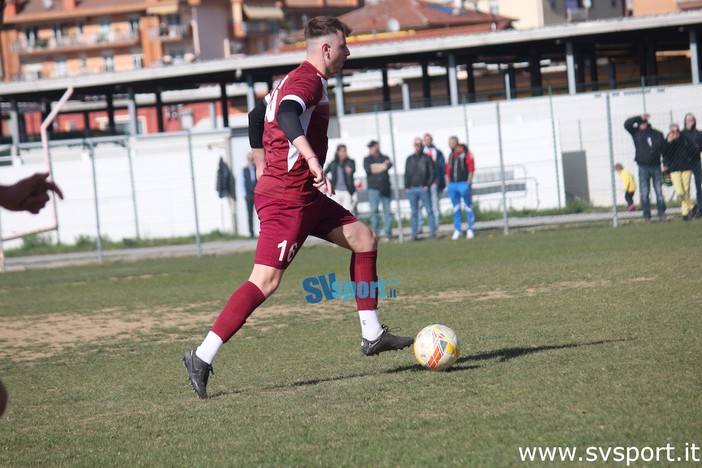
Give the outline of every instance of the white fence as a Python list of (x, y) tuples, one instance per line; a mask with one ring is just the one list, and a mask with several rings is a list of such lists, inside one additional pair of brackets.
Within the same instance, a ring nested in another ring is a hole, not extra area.
[[(468, 144), (475, 157), (478, 171), (498, 168), (521, 167), (520, 177), (529, 182), (522, 196), (475, 195), (482, 209), (521, 208), (564, 208), (568, 200), (583, 199), (597, 206), (606, 207), (624, 203), (620, 181), (612, 173), (612, 162), (619, 162), (636, 174), (631, 137), (622, 126), (626, 118), (648, 112), (653, 126), (665, 133), (671, 121), (683, 124), (684, 114), (691, 111), (702, 118), (702, 86), (685, 85), (562, 96), (543, 97), (416, 110), (349, 115), (339, 118), (339, 133), (330, 138), (328, 160), (332, 157), (337, 144), (346, 143), (350, 157), (356, 160), (358, 177), (364, 178), (363, 163), (369, 139), (380, 140), (381, 152), (392, 157), (397, 169), (397, 181), (402, 180), (406, 158), (413, 152), (413, 139), (428, 132), (433, 135), (435, 143), (446, 155), (448, 138), (454, 134)], [(232, 233), (235, 223), (241, 235), (248, 235), (245, 203), (241, 194), (241, 173), (249, 147), (247, 136), (230, 137), (230, 131), (180, 133), (128, 138), (94, 139), (92, 155), (87, 141), (53, 142), (50, 149), (54, 178), (64, 191), (66, 199), (56, 204), (59, 228), (56, 234), (61, 242), (70, 244), (80, 237), (96, 238), (98, 233), (113, 240), (128, 238), (153, 238), (189, 235), (219, 230)], [(45, 170), (41, 149), (36, 145), (22, 145), (15, 156), (7, 158), (0, 168), (0, 183), (7, 184), (33, 172)], [(220, 199), (215, 189), (219, 157), (230, 160), (237, 180), (236, 222), (227, 199)], [(0, 218), (3, 237), (48, 224), (46, 210), (37, 216), (3, 211)], [(666, 200), (673, 197), (672, 190), (666, 187)]]

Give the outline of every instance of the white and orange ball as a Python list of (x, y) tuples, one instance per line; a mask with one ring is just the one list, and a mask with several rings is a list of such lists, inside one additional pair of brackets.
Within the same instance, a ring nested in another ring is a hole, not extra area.
[(421, 330), (416, 337), (413, 347), (415, 357), (419, 364), (433, 371), (442, 371), (448, 369), (457, 361), (460, 356), (460, 345), (459, 338), (453, 329), (441, 324), (434, 324), (426, 327)]

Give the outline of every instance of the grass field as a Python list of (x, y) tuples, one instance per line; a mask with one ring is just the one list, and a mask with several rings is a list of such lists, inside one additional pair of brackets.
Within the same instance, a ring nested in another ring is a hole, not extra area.
[(431, 373), (420, 368), (409, 350), (367, 358), (361, 355), (358, 318), (352, 301), (330, 301), (308, 305), (301, 284), (304, 277), (335, 272), (338, 280), (348, 279), (348, 253), (324, 246), (303, 249), (275, 296), (265, 303), (215, 360), (208, 401), (198, 401), (189, 387), (181, 360), (183, 352), (199, 343), (233, 289), (248, 277), (254, 253), (218, 257), (163, 259), (131, 263), (7, 273), (0, 278), (0, 343), (4, 352), (0, 375), (10, 393), (9, 407), (0, 421), (0, 466), (360, 466), (519, 466), (519, 447), (548, 446), (585, 447), (676, 447), (676, 456), (683, 456), (686, 444), (702, 445), (702, 221), (568, 228), (500, 235), (481, 234), (472, 241), (443, 240), (381, 245), (379, 276), (400, 278), (397, 299), (381, 300), (381, 319), (410, 335), (434, 321), (453, 327), (462, 339), (463, 356), (448, 373)]

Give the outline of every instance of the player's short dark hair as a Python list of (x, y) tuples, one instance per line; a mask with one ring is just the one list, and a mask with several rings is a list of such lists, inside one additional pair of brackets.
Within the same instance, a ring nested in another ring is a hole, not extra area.
[(335, 17), (323, 16), (318, 16), (309, 20), (305, 29), (305, 39), (312, 39), (325, 36), (330, 34), (334, 34), (338, 31), (342, 32), (345, 38), (351, 33), (351, 28), (347, 25)]

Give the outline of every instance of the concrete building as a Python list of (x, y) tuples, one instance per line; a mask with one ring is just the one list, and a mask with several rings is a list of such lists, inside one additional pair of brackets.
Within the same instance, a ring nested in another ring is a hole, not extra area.
[(359, 6), (360, 0), (292, 0), (284, 1), (204, 0), (55, 0), (7, 0), (4, 15), (4, 26), (0, 34), (0, 50), (2, 81), (29, 81), (125, 71), (226, 58), (234, 54), (258, 54), (273, 47), (291, 31), (297, 30), (307, 17), (327, 10), (329, 14), (341, 14)]
[(458, 8), (471, 9), (486, 13), (514, 18), (513, 26), (517, 29), (530, 29), (571, 22), (586, 21), (609, 18), (615, 18), (623, 16), (625, 12), (625, 0), (607, 0), (603, 1), (583, 0), (455, 0), (454, 5)]
[(678, 12), (702, 8), (702, 0), (627, 0), (628, 13), (633, 16), (643, 16)]

